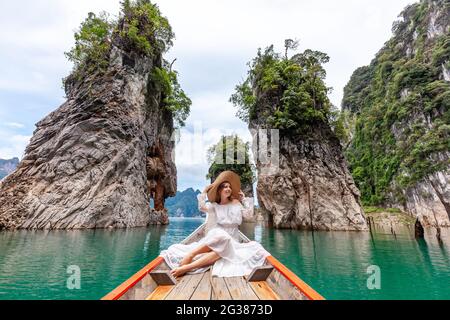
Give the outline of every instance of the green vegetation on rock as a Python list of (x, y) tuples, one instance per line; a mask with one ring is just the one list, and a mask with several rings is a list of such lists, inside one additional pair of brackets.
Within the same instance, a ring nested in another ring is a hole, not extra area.
[(163, 102), (166, 107), (172, 114), (176, 123), (180, 127), (184, 126), (186, 120), (189, 115), (192, 102), (191, 100), (182, 89), (178, 81), (178, 74), (176, 71), (172, 71), (170, 67), (168, 67), (166, 62), (166, 66), (162, 68), (155, 67), (152, 75), (152, 79), (162, 92), (164, 98)]
[(374, 223), (379, 224), (394, 224), (399, 225), (397, 224), (404, 225), (414, 225), (416, 218), (396, 208), (386, 208), (374, 207), (368, 206), (370, 207), (364, 207), (364, 213), (365, 211), (366, 218), (370, 218)]
[[(99, 71), (105, 71), (109, 63), (108, 58), (111, 45), (111, 40), (113, 29), (113, 22), (111, 22), (107, 13), (103, 12), (98, 16), (90, 11), (85, 21), (81, 23), (79, 30), (74, 35), (75, 41), (75, 45), (70, 51), (65, 53), (66, 57), (72, 62), (74, 63), (73, 76), (78, 79), (82, 78), (84, 74), (88, 74), (98, 70)], [(66, 81), (66, 77), (63, 81)]]
[[(381, 205), (387, 202), (403, 203), (403, 190), (426, 178), (430, 174), (449, 167), (449, 159), (440, 155), (450, 151), (450, 83), (443, 78), (443, 70), (450, 62), (450, 36), (448, 24), (450, 17), (450, 1), (422, 1), (406, 8), (400, 16), (404, 17), (393, 25), (394, 36), (388, 41), (370, 65), (356, 70), (344, 90), (342, 109), (356, 116), (354, 127), (348, 130), (352, 132), (351, 143), (346, 152), (353, 176), (362, 194), (362, 200), (365, 205)], [(440, 12), (440, 20), (434, 22), (446, 25), (446, 32), (440, 32), (432, 36), (429, 35), (430, 15)]]
[[(126, 0), (121, 3), (121, 10), (118, 19), (111, 19), (107, 13), (103, 12), (98, 15), (91, 12), (74, 35), (75, 45), (70, 51), (65, 53), (68, 59), (74, 64), (72, 73), (67, 77), (63, 79), (63, 86), (67, 89), (69, 83), (83, 81), (89, 76), (95, 74), (101, 75), (105, 73), (110, 63), (110, 56), (113, 45), (119, 47), (129, 55), (141, 56), (155, 61), (173, 45), (174, 34), (167, 18), (163, 17), (157, 5), (153, 4), (148, 0)], [(182, 127), (190, 111), (191, 101), (180, 87), (177, 77), (177, 72), (172, 70), (167, 62), (163, 60), (163, 66), (156, 65), (151, 77), (162, 90), (164, 106), (172, 113), (177, 124)]]
[[(249, 122), (256, 119), (259, 113), (265, 120), (265, 125), (271, 128), (282, 129), (292, 133), (300, 133), (317, 121), (326, 122), (330, 116), (331, 104), (327, 96), (331, 89), (327, 87), (324, 82), (326, 75), (323, 64), (329, 62), (329, 57), (324, 53), (307, 49), (302, 53), (293, 55), (290, 59), (287, 55), (287, 50), (296, 48), (298, 44), (286, 41), (286, 53), (284, 56), (274, 51), (273, 46), (269, 46), (263, 52), (259, 49), (257, 55), (249, 65), (248, 77), (235, 88), (235, 92), (229, 100), (238, 108), (238, 117), (244, 121)], [(267, 108), (262, 110), (263, 105)]]

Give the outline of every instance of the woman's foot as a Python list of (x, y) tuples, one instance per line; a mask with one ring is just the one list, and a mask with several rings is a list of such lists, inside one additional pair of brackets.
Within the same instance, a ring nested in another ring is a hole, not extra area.
[(180, 263), (180, 266), (183, 266), (191, 263), (194, 257), (192, 254), (187, 254), (182, 260)]
[(189, 266), (185, 265), (184, 265), (177, 268), (173, 269), (170, 271), (173, 276), (178, 277), (183, 275), (190, 270)]

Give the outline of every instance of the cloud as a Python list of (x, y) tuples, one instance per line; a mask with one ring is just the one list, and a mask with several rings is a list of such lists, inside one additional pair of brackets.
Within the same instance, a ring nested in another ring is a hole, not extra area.
[(230, 93), (228, 92), (218, 92), (205, 91), (191, 95), (192, 102), (191, 113), (187, 120), (188, 127), (192, 126), (196, 123), (201, 123), (203, 127), (207, 129), (211, 128), (215, 128), (223, 130), (232, 129), (243, 129), (247, 127), (245, 123), (236, 117), (237, 110), (228, 100)]
[(169, 19), (176, 33), (177, 39), (170, 55), (178, 57), (177, 65), (188, 64), (203, 74), (203, 64), (209, 65), (210, 61), (225, 57), (221, 70), (210, 69), (210, 75), (198, 83), (202, 84), (220, 81), (220, 76), (223, 72), (235, 75), (225, 82), (227, 86), (229, 80), (236, 85), (245, 74), (246, 68), (245, 64), (254, 57), (258, 48), (274, 44), (276, 49), (282, 51), (285, 38), (296, 38), (300, 40), (299, 50), (311, 48), (329, 53), (331, 60), (326, 66), (328, 73), (328, 84), (335, 89), (331, 97), (333, 103), (339, 106), (342, 98), (343, 88), (356, 68), (369, 63), (375, 54), (390, 37), (392, 23), (406, 5), (415, 2), (411, 0), (399, 0), (394, 2), (387, 0), (347, 0), (337, 1), (327, 0), (277, 1), (246, 0), (213, 1), (203, 0), (193, 1), (164, 0), (159, 5), (163, 12)]
[(13, 122), (10, 122), (3, 124), (8, 127), (15, 128), (24, 128), (25, 126), (24, 124), (20, 123)]
[(0, 159), (9, 159), (14, 157), (18, 157), (22, 159), (25, 148), (30, 140), (31, 136), (19, 135), (14, 135), (10, 136), (8, 132), (0, 132), (0, 141), (2, 141), (0, 148)]

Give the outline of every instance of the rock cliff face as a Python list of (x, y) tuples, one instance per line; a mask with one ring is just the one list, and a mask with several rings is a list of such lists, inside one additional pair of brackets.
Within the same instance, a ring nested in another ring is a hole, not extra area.
[[(438, 171), (427, 176), (424, 180), (417, 183), (412, 187), (407, 188), (405, 191), (405, 201), (402, 203), (397, 203), (393, 202), (392, 205), (401, 208), (414, 216), (418, 217), (422, 224), (426, 226), (433, 226), (450, 227), (450, 170)], [(450, 159), (450, 157), (447, 153), (447, 159)]]
[(449, 75), (450, 63), (450, 0), (423, 0), (418, 3), (408, 6), (401, 14), (398, 21), (394, 23), (393, 36), (378, 53), (370, 65), (356, 70), (346, 87), (342, 106), (345, 111), (356, 115), (356, 124), (352, 139), (346, 154), (351, 166), (353, 175), (362, 193), (363, 201), (368, 204), (399, 208), (420, 219), (423, 225), (450, 226), (450, 79)]
[[(162, 93), (153, 82), (151, 74), (156, 67), (161, 67), (162, 61), (161, 53), (151, 58), (133, 51), (123, 45), (123, 41), (118, 36), (113, 39), (106, 72), (93, 72), (82, 80), (70, 79), (66, 81), (67, 101), (39, 122), (23, 159), (16, 170), (0, 183), (0, 229), (13, 229), (17, 228), (36, 229), (115, 228), (143, 226), (168, 222), (167, 212), (164, 208), (164, 198), (176, 194), (176, 169), (171, 157), (174, 146), (172, 139), (173, 121), (171, 113), (162, 107)], [(155, 200), (155, 208), (149, 208), (150, 196)]]
[(309, 137), (301, 136), (288, 136), (280, 135), (279, 146), (279, 165), (275, 166), (269, 162), (257, 164), (258, 174), (257, 193), (260, 209), (269, 219), (269, 223), (278, 228), (325, 230), (367, 230), (366, 222), (359, 199), (360, 194), (349, 171), (338, 140), (327, 125), (325, 124), (311, 129)]

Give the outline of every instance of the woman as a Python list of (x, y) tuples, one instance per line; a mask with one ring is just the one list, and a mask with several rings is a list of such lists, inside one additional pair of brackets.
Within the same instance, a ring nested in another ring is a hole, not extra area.
[[(198, 273), (206, 271), (212, 266), (212, 276), (228, 277), (249, 275), (255, 267), (263, 265), (266, 257), (270, 255), (258, 242), (252, 241), (245, 243), (239, 243), (239, 226), (242, 222), (242, 216), (252, 215), (252, 204), (249, 204), (240, 188), (240, 177), (232, 171), (223, 171), (216, 179), (202, 194), (198, 195), (199, 209), (207, 214), (207, 225), (209, 229), (204, 237), (196, 242), (188, 244), (175, 244), (160, 253), (171, 269), (171, 274), (177, 277), (187, 273)], [(245, 203), (246, 207), (242, 205), (241, 201)], [(205, 202), (208, 197), (209, 203)]]

